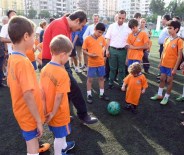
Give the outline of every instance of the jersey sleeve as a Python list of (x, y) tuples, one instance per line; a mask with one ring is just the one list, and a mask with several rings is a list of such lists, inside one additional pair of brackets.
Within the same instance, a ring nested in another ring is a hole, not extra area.
[(143, 40), (144, 44), (149, 43), (149, 39), (147, 33), (146, 35), (146, 31), (143, 36)]
[(127, 85), (128, 84), (131, 77), (130, 73), (129, 75), (124, 78), (123, 82)]
[(142, 80), (142, 87), (144, 88), (148, 88), (148, 85), (146, 77), (143, 75)]
[(59, 93), (66, 93), (70, 92), (70, 81), (67, 73), (63, 72), (58, 81), (56, 88), (56, 92)]
[(127, 40), (127, 44), (131, 45), (131, 34), (129, 34)]
[(21, 88), (23, 93), (24, 93), (29, 90), (34, 90), (35, 86), (34, 79), (35, 78), (34, 75), (34, 69), (30, 67), (32, 67), (33, 66), (30, 64), (28, 64), (32, 62), (28, 62), (22, 61), (23, 62), (19, 62), (16, 67), (16, 76)]
[(184, 40), (180, 39), (178, 41), (178, 50), (179, 50), (183, 49), (183, 41)]

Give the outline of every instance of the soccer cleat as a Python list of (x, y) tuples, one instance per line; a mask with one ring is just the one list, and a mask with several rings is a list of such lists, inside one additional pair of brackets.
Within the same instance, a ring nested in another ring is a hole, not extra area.
[(180, 96), (177, 98), (176, 97), (176, 101), (180, 102), (184, 101), (184, 97)]
[(169, 99), (165, 97), (164, 97), (160, 103), (162, 105), (166, 105), (167, 104)]
[(69, 141), (71, 142), (67, 142), (67, 147), (64, 149), (62, 149), (62, 154), (66, 154), (67, 152), (75, 147), (75, 142), (73, 141)]
[(47, 151), (50, 147), (50, 144), (48, 143), (44, 143), (40, 145), (39, 148), (39, 153)]
[(93, 100), (91, 95), (88, 95), (87, 98), (87, 102), (90, 104), (92, 104)]
[(109, 101), (110, 100), (109, 97), (104, 94), (103, 95), (99, 95), (99, 98), (105, 100), (105, 101)]
[(163, 99), (163, 96), (160, 96), (157, 94), (155, 95), (149, 99), (153, 100), (159, 100)]

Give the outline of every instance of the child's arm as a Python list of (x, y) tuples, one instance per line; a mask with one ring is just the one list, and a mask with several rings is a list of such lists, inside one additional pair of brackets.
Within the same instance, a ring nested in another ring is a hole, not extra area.
[(96, 57), (99, 56), (95, 54), (97, 53), (90, 53), (86, 51), (88, 50), (82, 49), (83, 53), (88, 56), (91, 57)]
[(42, 50), (41, 44), (38, 44), (36, 47), (36, 49), (40, 50), (38, 51), (41, 52)]
[(137, 46), (129, 45), (128, 48), (130, 49), (138, 50), (142, 49), (140, 50), (144, 49), (148, 49), (149, 47), (148, 43), (147, 43), (142, 46)]
[(182, 57), (182, 50), (184, 49), (180, 49), (178, 52), (178, 55), (177, 60), (175, 66), (172, 71), (172, 75), (175, 75), (178, 67), (181, 61)]
[(36, 121), (37, 125), (38, 135), (36, 135), (40, 138), (42, 136), (43, 132), (43, 128), (42, 123), (38, 110), (36, 106), (35, 100), (33, 94), (34, 93), (30, 90), (29, 90), (27, 91), (23, 94), (23, 96), (25, 101), (27, 105), (29, 110), (30, 110), (30, 112)]
[(124, 82), (122, 86), (121, 90), (124, 91), (126, 90), (126, 85), (128, 85)]
[(55, 97), (54, 105), (53, 108), (52, 112), (51, 112), (46, 115), (46, 123), (50, 122), (53, 117), (54, 117), (58, 110), (61, 103), (61, 102), (63, 95), (64, 94), (58, 93), (57, 93)]
[(146, 89), (147, 88), (143, 88), (141, 92), (143, 95), (145, 93)]

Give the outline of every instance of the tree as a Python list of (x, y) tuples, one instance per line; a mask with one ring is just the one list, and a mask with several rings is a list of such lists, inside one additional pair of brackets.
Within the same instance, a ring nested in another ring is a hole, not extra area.
[(49, 11), (45, 10), (41, 10), (43, 11), (40, 11), (39, 16), (39, 18), (49, 18), (50, 16), (50, 15)]
[[(166, 6), (165, 11), (166, 13), (171, 15), (171, 17), (175, 14), (177, 7), (177, 1), (175, 0), (173, 1), (171, 1), (167, 7)], [(179, 7), (179, 6), (178, 5), (178, 7)]]
[(32, 19), (35, 18), (35, 17), (37, 13), (37, 11), (32, 8), (29, 10), (28, 11), (28, 18)]
[(17, 12), (17, 16), (18, 15), (24, 16), (24, 10), (18, 10)]
[(150, 4), (150, 11), (154, 14), (160, 15), (164, 15), (165, 11), (165, 7), (164, 9), (165, 4), (164, 0), (152, 0)]

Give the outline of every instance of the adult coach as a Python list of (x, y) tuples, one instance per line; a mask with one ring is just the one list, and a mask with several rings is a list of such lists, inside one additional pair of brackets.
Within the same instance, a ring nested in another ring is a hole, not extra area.
[[(66, 36), (71, 40), (71, 36), (72, 32), (79, 31), (83, 28), (87, 21), (87, 17), (85, 13), (82, 11), (75, 11), (67, 17), (65, 16), (62, 17), (53, 21), (52, 23), (48, 25), (47, 30), (46, 28), (44, 35), (43, 44), (42, 63), (44, 67), (51, 59), (51, 55), (49, 45), (53, 37), (62, 34)], [(79, 118), (83, 123), (88, 124), (93, 124), (97, 122), (98, 120), (94, 117), (89, 116), (87, 113), (87, 109), (86, 104), (83, 97), (80, 89), (77, 83), (72, 74), (72, 72), (69, 65), (69, 62), (67, 62), (65, 66), (65, 68), (69, 75), (71, 83), (71, 92), (67, 95), (69, 96), (69, 100), (71, 100), (77, 110), (77, 114)]]
[(126, 12), (123, 10), (122, 10), (118, 12), (118, 21), (110, 25), (108, 29), (105, 37), (107, 40), (107, 45), (106, 56), (109, 57), (110, 74), (109, 79), (109, 88), (112, 89), (114, 80), (115, 79), (117, 68), (118, 70), (118, 81), (120, 88), (122, 85), (123, 79), (125, 76), (125, 64), (127, 52), (126, 50), (127, 40), (128, 36), (131, 31), (128, 27), (126, 23), (124, 23), (124, 22), (126, 18)]

